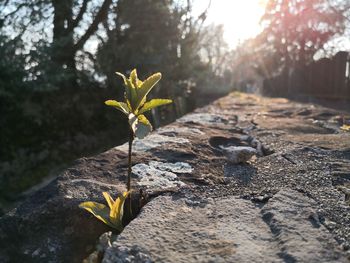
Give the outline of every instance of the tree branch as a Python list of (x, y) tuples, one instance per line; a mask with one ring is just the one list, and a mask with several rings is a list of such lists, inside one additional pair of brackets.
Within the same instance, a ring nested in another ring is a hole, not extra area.
[(344, 6), (346, 7), (342, 10), (340, 10), (333, 6), (330, 2), (331, 1), (328, 1), (328, 5), (332, 11), (343, 18), (347, 21), (350, 22), (350, 18), (345, 15), (344, 14), (345, 11), (349, 9), (349, 4), (348, 6)]
[(84, 35), (78, 40), (74, 46), (74, 49), (77, 50), (82, 48), (86, 42), (90, 37), (93, 33), (95, 33), (98, 28), (99, 23), (103, 21), (107, 17), (108, 13), (108, 10), (112, 2), (112, 0), (105, 0), (101, 6), (100, 9), (94, 19), (92, 23), (86, 31)]
[(5, 15), (3, 19), (5, 20), (6, 19), (10, 16), (14, 15), (16, 13), (22, 8), (28, 6), (28, 4), (26, 3), (23, 3), (19, 4), (15, 10)]
[(6, 0), (4, 4), (3, 5), (5, 8), (7, 6), (10, 0)]
[(76, 18), (72, 20), (71, 24), (69, 25), (68, 30), (69, 32), (73, 30), (74, 30), (75, 26), (76, 28), (77, 26), (82, 19), (87, 9), (88, 1), (90, 0), (84, 0), (78, 14)]

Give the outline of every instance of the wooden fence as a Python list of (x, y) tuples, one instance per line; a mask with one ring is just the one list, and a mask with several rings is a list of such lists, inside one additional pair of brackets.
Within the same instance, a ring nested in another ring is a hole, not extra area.
[(343, 99), (350, 100), (350, 53), (346, 52), (338, 52), (332, 59), (324, 58), (310, 64), (302, 68), (295, 68), (278, 76), (269, 79), (265, 79), (262, 90), (262, 94), (268, 96), (278, 97), (303, 98), (308, 97), (324, 99)]

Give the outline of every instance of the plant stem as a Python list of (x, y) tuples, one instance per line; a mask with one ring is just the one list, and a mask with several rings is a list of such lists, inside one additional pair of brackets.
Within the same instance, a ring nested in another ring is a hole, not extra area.
[(128, 161), (128, 170), (127, 187), (127, 191), (130, 191), (131, 189), (131, 181), (132, 163), (132, 144), (134, 139), (134, 135), (132, 129), (130, 129), (129, 136), (129, 144)]
[[(134, 138), (134, 134), (132, 129), (130, 127), (129, 136), (129, 144), (128, 161), (128, 169), (127, 186), (127, 191), (130, 191), (131, 189), (131, 181), (132, 163), (132, 145)], [(131, 204), (132, 206), (131, 195), (131, 191), (129, 194), (129, 210), (130, 220), (132, 217), (132, 209)]]

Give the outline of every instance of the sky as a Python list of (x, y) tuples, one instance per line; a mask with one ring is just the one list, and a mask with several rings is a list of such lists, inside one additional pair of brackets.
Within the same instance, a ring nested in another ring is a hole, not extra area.
[[(261, 30), (259, 23), (260, 19), (263, 14), (266, 1), (262, 0), (211, 0), (211, 4), (209, 9), (206, 23), (208, 24), (212, 23), (224, 25), (224, 38), (231, 48), (235, 47), (241, 42), (246, 39), (256, 36)], [(193, 10), (194, 14), (199, 14), (206, 9), (210, 1), (208, 0), (195, 0)]]

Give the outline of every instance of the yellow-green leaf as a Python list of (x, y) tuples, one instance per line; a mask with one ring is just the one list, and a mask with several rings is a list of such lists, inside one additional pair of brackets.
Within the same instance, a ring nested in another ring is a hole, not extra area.
[(138, 86), (138, 78), (136, 69), (133, 69), (131, 73), (130, 74), (130, 80), (133, 85), (137, 90)]
[(113, 198), (106, 192), (103, 192), (103, 196), (104, 196), (108, 204), (109, 208), (103, 204), (95, 202), (84, 202), (79, 205), (79, 207), (88, 211), (94, 215), (97, 218), (106, 224), (120, 231), (123, 229), (123, 223), (122, 225), (123, 215), (123, 210), (124, 204), (126, 199), (130, 192), (124, 192), (121, 196), (120, 194), (114, 202)]
[(126, 101), (127, 106), (129, 110), (129, 114), (130, 113), (133, 111), (131, 105), (130, 101), (127, 99), (125, 99)]
[(139, 79), (137, 79), (137, 88), (140, 88), (142, 85), (143, 83), (144, 82)]
[(155, 73), (144, 81), (137, 91), (137, 100), (135, 105), (133, 106), (134, 110), (139, 108), (145, 100), (145, 98), (152, 89), (161, 78), (161, 73)]
[(124, 192), (123, 195), (119, 195), (117, 199), (115, 201), (110, 211), (110, 217), (112, 222), (117, 225), (121, 225), (122, 223), (123, 211), (124, 203), (129, 193), (130, 192)]
[(136, 128), (135, 135), (137, 138), (142, 139), (148, 135), (152, 130), (152, 126), (148, 119), (143, 115), (141, 114), (142, 115), (138, 115), (138, 123)]
[[(136, 92), (135, 87), (131, 80), (131, 75), (129, 79), (123, 74), (119, 72), (116, 72), (116, 74), (123, 78), (123, 80), (125, 88), (125, 99), (130, 101), (131, 105), (130, 104), (131, 111), (133, 107), (137, 100), (137, 96)], [(131, 73), (136, 76), (133, 76), (137, 78), (137, 77), (136, 70), (133, 70)]]
[(137, 94), (135, 86), (133, 84), (130, 79), (127, 79), (127, 85), (125, 87), (125, 91), (127, 100), (130, 102), (130, 106), (132, 110), (134, 110), (136, 109), (136, 105), (138, 97)]
[(106, 102), (105, 100), (105, 103), (107, 106), (111, 106), (117, 109), (125, 114), (129, 114), (130, 111), (127, 104), (123, 102), (119, 102), (114, 100), (107, 100)]
[(138, 113), (141, 114), (154, 108), (159, 106), (166, 105), (172, 103), (172, 100), (168, 99), (153, 99), (145, 103), (139, 111)]
[(345, 124), (341, 126), (341, 129), (345, 131), (349, 131), (350, 133), (350, 125)]
[(95, 202), (87, 201), (89, 202), (84, 202), (79, 205), (79, 207), (86, 210), (91, 213), (97, 218), (106, 224), (112, 227), (116, 227), (110, 222), (109, 217), (109, 209), (105, 205)]
[(129, 123), (130, 126), (134, 132), (135, 134), (136, 127), (138, 120), (136, 115), (132, 113), (131, 113), (128, 115)]
[(147, 125), (151, 126), (151, 124), (147, 118), (146, 119), (145, 115), (141, 114), (139, 115), (138, 116), (138, 121), (145, 125)]
[(113, 198), (108, 194), (110, 193), (104, 192), (103, 191), (103, 196), (104, 196), (107, 202), (110, 209), (112, 209), (114, 202)]
[(127, 79), (125, 75), (119, 72), (115, 72), (116, 74), (123, 78), (124, 84), (125, 85), (127, 85)]
[(129, 124), (131, 127), (134, 133), (137, 138), (142, 139), (148, 135), (152, 130), (152, 126), (151, 124), (145, 116), (141, 114), (141, 115), (136, 116), (133, 114), (129, 114)]

